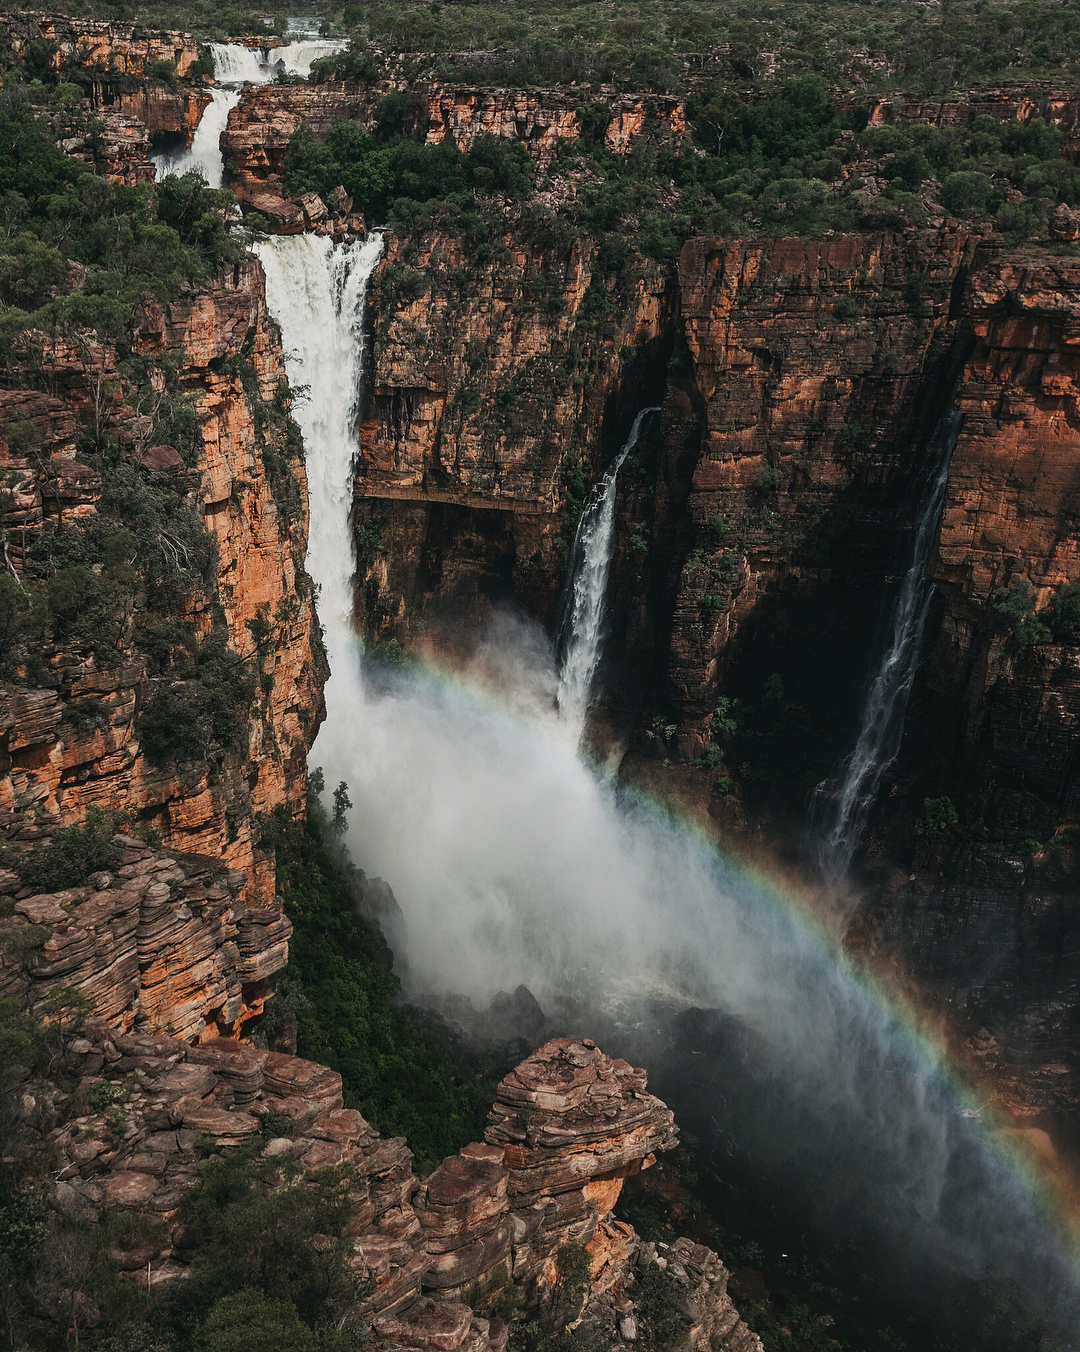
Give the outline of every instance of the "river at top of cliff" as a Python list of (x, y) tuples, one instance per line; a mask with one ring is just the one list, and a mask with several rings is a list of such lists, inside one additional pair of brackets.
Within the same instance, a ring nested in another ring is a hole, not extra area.
[[(562, 1008), (575, 1033), (615, 1026), (628, 1046), (653, 1044), (660, 1025), (689, 1010), (710, 1011), (718, 1018), (716, 1040), (700, 1048), (702, 1069), (729, 1061), (731, 1075), (702, 1074), (714, 1120), (737, 1123), (746, 1156), (779, 1173), (798, 1196), (816, 1199), (856, 1233), (875, 1233), (928, 1282), (944, 1272), (1018, 1282), (1048, 1310), (1077, 1296), (1077, 1269), (1025, 1180), (987, 1134), (937, 1058), (837, 947), (802, 919), (780, 888), (724, 859), (662, 809), (605, 780), (580, 755), (557, 708), (558, 672), (549, 636), (519, 614), (501, 613), (474, 639), (473, 659), (452, 676), (426, 667), (379, 664), (363, 653), (352, 624), (355, 561), (351, 524), (360, 413), (364, 298), (382, 246), (378, 238), (338, 245), (321, 236), (271, 237), (256, 246), (266, 271), (268, 303), (282, 330), (291, 382), (310, 389), (295, 411), (305, 439), (311, 494), (310, 572), (317, 585), (331, 669), (325, 722), (312, 754), (331, 790), (343, 780), (349, 791), (348, 845), (359, 866), (391, 884), (404, 915), (409, 992), (415, 1000), (469, 999), (478, 1007), (524, 983), (547, 1008)], [(724, 1028), (737, 1028), (743, 1052), (733, 1058), (723, 1044)]]

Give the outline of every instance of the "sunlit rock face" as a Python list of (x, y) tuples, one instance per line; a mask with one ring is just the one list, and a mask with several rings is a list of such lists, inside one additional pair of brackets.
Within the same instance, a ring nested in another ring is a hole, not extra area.
[[(250, 658), (256, 645), (249, 625), (266, 615), (274, 626), (274, 645), (253, 663), (265, 677), (240, 741), (219, 768), (205, 763), (178, 768), (151, 764), (141, 751), (137, 720), (154, 690), (130, 623), (120, 636), (117, 660), (105, 665), (77, 644), (46, 645), (42, 657), (51, 679), (44, 687), (6, 688), (0, 695), (0, 807), (39, 805), (71, 821), (93, 804), (130, 811), (178, 849), (222, 856), (230, 867), (245, 870), (244, 895), (273, 897), (272, 860), (257, 847), (255, 818), (282, 803), (298, 811), (306, 795), (306, 759), (321, 713), (322, 652), (315, 635), (311, 586), (303, 567), (307, 536), (306, 482), (299, 447), (259, 416), (254, 398), (273, 401), (284, 369), (278, 336), (266, 313), (261, 266), (251, 258), (167, 305), (147, 304), (134, 341), (139, 355), (180, 362), (182, 390), (194, 398), (200, 430), (193, 463), (187, 465), (173, 447), (149, 444), (150, 417), (123, 402), (113, 348), (95, 343), (50, 351), (53, 394), (16, 386), (0, 392), (2, 428), (32, 425), (32, 452), (0, 440), (0, 463), (12, 485), (6, 518), (9, 567), (20, 575), (36, 537), (95, 514), (102, 487), (94, 471), (75, 457), (79, 431), (90, 424), (116, 439), (126, 459), (169, 477), (199, 512), (215, 541), (219, 561), (213, 584), (177, 598), (177, 615), (203, 636), (218, 624), (235, 653)], [(100, 714), (90, 722), (66, 715), (88, 698)], [(286, 468), (296, 491), (282, 497), (280, 464)]]
[[(249, 1020), (261, 1014), (277, 973), (286, 965), (292, 924), (278, 908), (246, 905), (239, 897), (248, 879), (242, 870), (229, 869), (220, 858), (166, 851), (129, 836), (116, 837), (118, 864), (60, 892), (42, 892), (23, 885), (11, 868), (0, 869), (0, 890), (14, 897), (13, 915), (0, 921), (0, 932), (8, 945), (0, 948), (0, 993), (33, 1009), (44, 1009), (57, 993), (75, 986), (89, 1002), (93, 1015), (118, 1032), (170, 1033), (189, 1042), (239, 1032)], [(0, 812), (0, 837), (9, 865), (53, 840), (61, 829), (59, 818), (41, 813)], [(32, 960), (20, 945), (32, 938), (34, 943)]]

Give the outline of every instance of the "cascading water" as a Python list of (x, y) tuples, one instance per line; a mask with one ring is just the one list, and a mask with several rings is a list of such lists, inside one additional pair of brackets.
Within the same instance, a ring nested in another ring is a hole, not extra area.
[(941, 1066), (844, 956), (777, 900), (776, 890), (726, 862), (671, 819), (598, 777), (579, 758), (550, 702), (555, 680), (550, 647), (545, 671), (535, 627), (505, 620), (490, 632), (481, 657), (486, 687), (423, 669), (365, 665), (353, 629), (352, 473), (356, 458), (364, 294), (381, 242), (335, 246), (324, 238), (292, 237), (261, 242), (269, 306), (281, 326), (291, 380), (311, 389), (296, 411), (306, 442), (311, 500), (310, 572), (318, 586), (331, 666), (326, 721), (314, 753), (330, 784), (346, 779), (354, 805), (349, 816), (349, 847), (358, 864), (390, 881), (405, 916), (412, 995), (461, 994), (479, 1003), (524, 981), (549, 1008), (569, 994), (573, 1032), (588, 1033), (604, 1017), (629, 1030), (690, 1004), (721, 1011), (747, 1031), (753, 1046), (749, 1149), (836, 1209), (847, 1225), (859, 1218), (927, 1270), (1017, 1280), (1043, 1299), (1075, 1297), (1077, 1273), (1021, 1176), (992, 1142)]
[(363, 346), (363, 314), (368, 282), (382, 252), (382, 236), (374, 232), (365, 241), (334, 244), (322, 235), (275, 236), (256, 242), (255, 249), (266, 271), (268, 301), (285, 337), (287, 369), (291, 382), (308, 386), (307, 396), (297, 402), (295, 415), (311, 453), (308, 463), (310, 511), (318, 526), (310, 531), (307, 569), (320, 588), (319, 604), (331, 674), (325, 693), (327, 714), (314, 754), (330, 753), (355, 714), (357, 674), (352, 623), (354, 556), (351, 525), (352, 490), (358, 446), (357, 420)]
[(604, 637), (604, 612), (614, 539), (615, 508), (618, 472), (638, 441), (644, 418), (660, 409), (654, 406), (642, 409), (634, 419), (629, 436), (607, 472), (597, 485), (579, 520), (572, 549), (570, 570), (563, 606), (559, 645), (562, 653), (557, 691), (557, 703), (560, 714), (572, 731), (576, 744), (583, 730)]
[(269, 58), (266, 50), (233, 43), (211, 43), (217, 85), (208, 89), (210, 100), (200, 119), (190, 145), (173, 151), (165, 150), (150, 153), (159, 179), (168, 174), (180, 175), (193, 171), (201, 173), (210, 187), (221, 187), (224, 179), (224, 167), (220, 144), (221, 133), (225, 130), (230, 112), (240, 100), (242, 86), (247, 83), (261, 84), (271, 82), (279, 68), (288, 73), (307, 78), (314, 60), (341, 50), (345, 43), (320, 39), (300, 41), (272, 49)]
[(922, 639), (934, 589), (925, 570), (942, 511), (952, 453), (959, 434), (962, 416), (954, 410), (944, 418), (934, 439), (938, 454), (922, 497), (908, 568), (903, 578), (892, 619), (891, 639), (869, 688), (863, 708), (859, 733), (854, 749), (843, 764), (838, 785), (820, 785), (815, 798), (825, 809), (818, 814), (822, 823), (818, 857), (825, 877), (836, 883), (844, 880), (883, 775), (900, 750), (907, 707), (921, 653)]
[(169, 174), (181, 175), (193, 171), (200, 173), (211, 188), (222, 187), (224, 168), (219, 139), (226, 126), (229, 113), (239, 100), (241, 92), (237, 89), (217, 87), (210, 90), (210, 101), (201, 117), (190, 144), (173, 152), (164, 151), (152, 153), (151, 158), (155, 164), (158, 180)]
[(307, 38), (269, 51), (268, 59), (272, 69), (280, 65), (286, 72), (306, 79), (310, 75), (312, 63), (317, 60), (340, 52), (347, 44), (338, 40)]

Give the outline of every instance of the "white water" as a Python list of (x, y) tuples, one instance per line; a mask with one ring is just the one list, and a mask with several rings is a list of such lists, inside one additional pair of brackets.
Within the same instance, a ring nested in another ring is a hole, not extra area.
[(571, 730), (577, 744), (583, 731), (605, 634), (605, 605), (614, 538), (615, 510), (618, 472), (637, 443), (645, 416), (659, 411), (658, 407), (646, 407), (637, 414), (628, 437), (608, 471), (596, 486), (579, 520), (574, 539), (562, 625), (562, 655), (557, 692), (557, 701), (560, 714)]
[(307, 450), (312, 511), (308, 569), (318, 586), (331, 668), (325, 723), (313, 754), (331, 786), (345, 779), (352, 798), (348, 842), (357, 864), (389, 881), (404, 912), (414, 992), (465, 994), (479, 1003), (524, 981), (548, 1008), (561, 994), (573, 997), (582, 1033), (617, 1013), (624, 1028), (663, 1020), (652, 1000), (674, 1009), (692, 1003), (722, 1010), (752, 1032), (754, 1089), (732, 1083), (721, 1095), (739, 1096), (749, 1153), (854, 1220), (860, 1219), (936, 1270), (1015, 1278), (1042, 1294), (1076, 1281), (1017, 1175), (1006, 1168), (931, 1060), (847, 963), (777, 902), (770, 889), (730, 867), (670, 820), (622, 795), (579, 760), (551, 703), (556, 679), (550, 646), (535, 625), (503, 615), (478, 646), (489, 690), (399, 667), (381, 670), (364, 660), (352, 625), (352, 477), (357, 455), (364, 292), (381, 242), (334, 246), (321, 237), (279, 237), (260, 243), (270, 308), (281, 325), (291, 381), (312, 387), (297, 411)]
[(268, 301), (284, 332), (287, 371), (292, 384), (309, 386), (306, 396), (296, 402), (295, 414), (308, 448), (319, 448), (307, 465), (311, 514), (320, 525), (310, 532), (306, 569), (320, 586), (319, 603), (331, 673), (326, 689), (327, 717), (312, 755), (332, 761), (335, 745), (354, 717), (352, 598), (353, 553), (352, 532), (352, 492), (358, 446), (356, 427), (362, 362), (364, 301), (370, 276), (382, 252), (382, 236), (374, 232), (363, 242), (332, 243), (327, 237), (308, 235), (270, 237), (253, 246), (266, 271)]
[(819, 785), (818, 800), (824, 803), (824, 825), (818, 854), (825, 877), (838, 884), (845, 878), (884, 773), (899, 753), (907, 707), (917, 669), (933, 588), (925, 570), (943, 507), (951, 457), (960, 429), (960, 414), (952, 413), (944, 420), (937, 437), (938, 461), (929, 477), (920, 506), (910, 559), (893, 612), (890, 640), (864, 701), (857, 742), (841, 768), (839, 785)]
[(266, 50), (233, 43), (210, 43), (218, 85), (209, 88), (210, 101), (203, 113), (189, 146), (172, 151), (163, 150), (150, 153), (159, 180), (169, 174), (181, 175), (193, 171), (201, 173), (210, 188), (221, 187), (224, 179), (224, 167), (220, 144), (221, 133), (225, 130), (230, 112), (240, 100), (242, 86), (247, 83), (262, 84), (273, 81), (278, 68), (307, 79), (313, 60), (341, 50), (345, 43), (320, 39), (300, 41), (272, 49), (269, 58)]
[(200, 173), (211, 188), (222, 187), (224, 172), (223, 159), (220, 146), (220, 137), (226, 126), (229, 113), (240, 99), (239, 89), (216, 87), (209, 90), (211, 100), (204, 111), (189, 146), (180, 148), (174, 152), (155, 152), (151, 154), (159, 180), (169, 174), (181, 175), (193, 171)]

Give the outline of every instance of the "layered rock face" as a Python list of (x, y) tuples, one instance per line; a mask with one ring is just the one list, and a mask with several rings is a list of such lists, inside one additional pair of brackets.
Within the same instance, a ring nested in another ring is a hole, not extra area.
[(21, 55), (29, 42), (45, 42), (52, 48), (51, 61), (58, 71), (70, 64), (99, 71), (104, 75), (146, 76), (153, 62), (168, 61), (173, 65), (176, 77), (185, 77), (200, 55), (200, 45), (188, 32), (149, 30), (135, 23), (111, 20), (99, 20), (40, 12), (8, 14), (4, 20), (6, 42), (17, 55)]
[(407, 254), (404, 242), (388, 236), (386, 257), (373, 281), (370, 395), (361, 428), (362, 457), (356, 480), (360, 537), (380, 544), (369, 553), (361, 595), (367, 623), (373, 632), (388, 633), (430, 607), (429, 618), (475, 616), (496, 598), (518, 592), (534, 612), (550, 614), (560, 589), (567, 530), (559, 521), (569, 465), (598, 466), (605, 417), (625, 416), (624, 380), (636, 378), (645, 389), (663, 368), (672, 301), (661, 269), (645, 264), (611, 272), (595, 249), (575, 240), (538, 241), (509, 235), (488, 260), (480, 263), (466, 238), (432, 232)]
[(246, 1021), (262, 1013), (274, 974), (285, 966), (292, 925), (276, 907), (248, 907), (237, 899), (247, 880), (243, 871), (226, 869), (220, 859), (160, 850), (132, 837), (116, 836), (119, 862), (113, 869), (96, 872), (87, 883), (48, 894), (23, 885), (10, 867), (55, 839), (62, 823), (50, 814), (0, 813), (0, 843), (5, 851), (0, 890), (14, 897), (13, 915), (0, 920), (0, 994), (37, 1011), (74, 986), (89, 1001), (94, 1014), (115, 1030), (166, 1033), (188, 1041), (238, 1032)]
[[(645, 1090), (645, 1073), (604, 1056), (593, 1043), (558, 1040), (541, 1048), (500, 1085), (485, 1143), (468, 1146), (422, 1182), (415, 1177), (404, 1140), (382, 1140), (357, 1111), (342, 1107), (340, 1076), (314, 1063), (216, 1036), (193, 1046), (169, 1037), (119, 1033), (102, 1020), (90, 1020), (74, 1045), (83, 1095), (118, 1105), (65, 1120), (48, 1131), (48, 1142), (62, 1163), (47, 1198), (56, 1212), (89, 1222), (117, 1209), (150, 1220), (158, 1237), (112, 1246), (109, 1258), (124, 1272), (154, 1290), (185, 1273), (189, 1254), (178, 1208), (198, 1181), (201, 1158), (259, 1139), (270, 1186), (285, 1186), (297, 1165), (303, 1177), (342, 1164), (350, 1167), (350, 1265), (363, 1285), (355, 1313), (370, 1318), (374, 1347), (504, 1352), (508, 1330), (501, 1320), (480, 1314), (484, 1296), (513, 1282), (544, 1307), (557, 1281), (555, 1250), (571, 1236), (585, 1242), (592, 1272), (576, 1308), (563, 1313), (622, 1347), (638, 1338), (637, 1287), (648, 1271), (663, 1269), (678, 1294), (687, 1325), (680, 1346), (702, 1352), (759, 1352), (761, 1344), (741, 1321), (727, 1293), (727, 1271), (714, 1252), (682, 1239), (669, 1246), (642, 1243), (631, 1227), (609, 1217), (624, 1177), (647, 1166), (676, 1140), (670, 1112)], [(58, 1107), (46, 1091), (26, 1109), (47, 1123)]]
[[(306, 793), (305, 759), (320, 717), (323, 658), (315, 636), (311, 584), (303, 570), (307, 525), (304, 471), (297, 446), (268, 424), (256, 401), (273, 401), (285, 368), (276, 332), (267, 319), (261, 266), (253, 258), (221, 274), (209, 288), (146, 310), (136, 344), (143, 356), (175, 356), (182, 365), (181, 388), (194, 397), (200, 429), (194, 465), (187, 467), (173, 448), (147, 444), (152, 421), (122, 401), (114, 351), (93, 342), (50, 353), (54, 395), (27, 388), (0, 391), (0, 435), (9, 435), (12, 424), (32, 425), (32, 453), (0, 441), (0, 462), (12, 490), (5, 518), (8, 565), (18, 574), (35, 537), (94, 514), (102, 490), (95, 471), (75, 458), (77, 435), (88, 424), (116, 437), (128, 459), (172, 476), (198, 508), (216, 543), (219, 564), (213, 590), (199, 589), (178, 602), (177, 616), (205, 635), (220, 616), (230, 645), (259, 675), (260, 693), (237, 752), (230, 752), (220, 768), (204, 763), (178, 767), (150, 765), (141, 748), (137, 721), (153, 691), (145, 659), (126, 630), (109, 665), (78, 644), (48, 645), (41, 655), (46, 676), (0, 693), (0, 807), (39, 805), (70, 820), (93, 804), (131, 811), (173, 847), (224, 857), (230, 866), (251, 871), (248, 892), (273, 896), (272, 864), (258, 848), (256, 817), (280, 804), (299, 809)], [(251, 626), (270, 621), (274, 640), (257, 648)], [(93, 720), (77, 717), (83, 704), (95, 710)]]
[[(370, 86), (336, 81), (316, 86), (248, 86), (231, 115), (221, 143), (242, 199), (271, 187), (278, 192), (282, 163), (292, 134), (303, 125), (322, 141), (340, 118), (372, 129), (380, 100), (393, 90), (406, 89), (410, 96), (403, 113), (403, 130), (423, 133), (428, 143), (437, 143), (450, 136), (461, 150), (468, 150), (482, 134), (523, 143), (540, 169), (551, 161), (561, 141), (577, 141), (584, 132), (580, 97), (560, 89), (508, 89), (410, 81), (388, 69)], [(612, 88), (600, 91), (607, 115), (602, 131), (604, 143), (614, 154), (626, 154), (637, 141), (678, 145), (687, 133), (683, 100), (661, 95), (617, 95)]]
[(937, 548), (929, 567), (939, 592), (940, 616), (910, 711), (907, 753), (900, 772), (915, 803), (947, 793), (960, 816), (956, 830), (920, 841), (915, 876), (894, 879), (872, 914), (879, 935), (899, 942), (921, 978), (956, 995), (973, 1023), (984, 1028), (973, 1049), (1006, 1076), (1013, 1099), (1028, 1112), (1080, 1105), (1080, 1070), (1075, 1061), (1080, 975), (1077, 916), (1075, 825), (1080, 818), (1077, 759), (1080, 742), (1080, 647), (1045, 641), (1022, 648), (993, 605), (1010, 588), (1030, 588), (1029, 604), (1042, 612), (1061, 586), (1080, 581), (1080, 438), (1080, 263), (1066, 257), (985, 253), (973, 273), (967, 303), (976, 344), (958, 385), (957, 404), (965, 419), (954, 451)]

